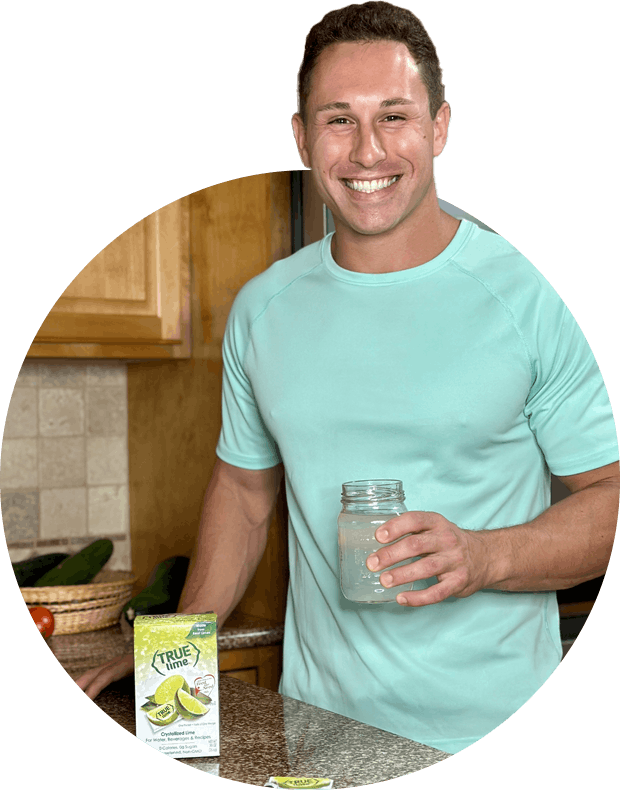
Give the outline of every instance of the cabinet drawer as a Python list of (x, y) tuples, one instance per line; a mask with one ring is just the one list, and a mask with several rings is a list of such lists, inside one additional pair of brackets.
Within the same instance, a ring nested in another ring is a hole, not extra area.
[(273, 646), (252, 648), (244, 648), (220, 651), (219, 656), (219, 670), (222, 675), (239, 679), (277, 692), (281, 673), (282, 663), (282, 645)]
[(254, 667), (252, 668), (221, 672), (222, 677), (223, 676), (235, 678), (254, 685), (258, 685), (258, 669)]

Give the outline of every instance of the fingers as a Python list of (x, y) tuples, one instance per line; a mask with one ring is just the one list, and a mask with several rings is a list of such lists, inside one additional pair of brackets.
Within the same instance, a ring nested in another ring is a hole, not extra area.
[(425, 589), (405, 592), (398, 594), (396, 600), (400, 605), (414, 607), (420, 607), (441, 602), (450, 596), (455, 594), (453, 581), (447, 578)]
[(85, 692), (92, 681), (97, 675), (100, 672), (101, 668), (96, 668), (85, 673), (76, 680), (77, 685)]
[(452, 548), (456, 542), (455, 525), (436, 512), (411, 511), (390, 520), (376, 530), (375, 535), (378, 543), (392, 543), (379, 549), (367, 558), (367, 567), (374, 572), (380, 571), (402, 561), (422, 555), (444, 551)]
[(382, 586), (388, 588), (417, 581), (434, 577), (438, 577), (455, 570), (459, 566), (451, 561), (451, 558), (438, 554), (432, 554), (398, 567), (392, 568), (382, 573), (379, 578)]
[(100, 673), (118, 662), (120, 658), (125, 659), (127, 654), (122, 655), (124, 656), (117, 656), (98, 666), (91, 669), (86, 672), (76, 680), (76, 683), (84, 690), (94, 678), (98, 676)]
[(387, 521), (376, 530), (375, 535), (376, 539), (381, 543), (388, 543), (393, 541), (410, 533), (418, 533), (435, 528), (447, 521), (444, 517), (437, 513), (429, 511), (409, 511)]
[(96, 674), (90, 681), (84, 690), (86, 694), (90, 699), (94, 700), (102, 690), (116, 679), (113, 674), (111, 674), (109, 670), (103, 670)]
[(90, 670), (85, 673), (76, 680), (77, 685), (85, 692), (90, 699), (95, 699), (98, 694), (107, 686), (114, 681), (119, 680), (131, 674), (134, 667), (134, 660), (133, 653), (120, 656), (113, 659), (100, 666)]
[(372, 571), (377, 572), (408, 559), (439, 551), (443, 548), (439, 534), (430, 531), (415, 535), (408, 535), (387, 546), (379, 549), (367, 558), (367, 567)]
[(467, 597), (485, 585), (485, 559), (476, 548), (477, 534), (461, 529), (441, 515), (433, 512), (410, 511), (392, 519), (377, 529), (375, 536), (378, 542), (387, 543), (368, 557), (366, 563), (369, 570), (381, 573), (380, 582), (386, 589), (435, 577), (439, 582), (424, 590), (416, 590), (399, 594), (396, 600), (404, 605), (421, 606), (439, 602), (450, 596)]

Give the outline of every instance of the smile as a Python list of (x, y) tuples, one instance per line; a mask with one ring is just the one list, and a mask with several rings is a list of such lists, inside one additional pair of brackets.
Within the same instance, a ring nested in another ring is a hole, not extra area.
[(366, 193), (371, 193), (385, 189), (395, 183), (401, 176), (392, 176), (394, 177), (371, 180), (342, 179), (347, 187), (353, 190)]

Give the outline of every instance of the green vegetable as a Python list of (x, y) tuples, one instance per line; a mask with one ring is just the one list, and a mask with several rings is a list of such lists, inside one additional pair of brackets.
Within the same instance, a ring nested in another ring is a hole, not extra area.
[(113, 550), (113, 542), (108, 539), (99, 539), (88, 545), (80, 551), (64, 560), (61, 564), (47, 572), (34, 583), (36, 587), (64, 585), (85, 584), (90, 583), (111, 557)]
[(24, 587), (32, 586), (43, 574), (60, 564), (63, 560), (67, 559), (70, 555), (66, 553), (49, 553), (31, 558), (12, 564), (13, 569), (19, 586)]
[(175, 612), (179, 602), (189, 566), (189, 558), (182, 556), (172, 556), (159, 563), (153, 570), (144, 589), (130, 600), (123, 609), (125, 619), (132, 627), (135, 617), (139, 615), (168, 614)]

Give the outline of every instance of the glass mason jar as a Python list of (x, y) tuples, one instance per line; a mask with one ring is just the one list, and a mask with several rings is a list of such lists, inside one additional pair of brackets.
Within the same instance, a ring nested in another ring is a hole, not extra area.
[[(377, 528), (390, 519), (405, 512), (403, 483), (398, 480), (359, 480), (342, 484), (342, 510), (338, 518), (338, 533), (341, 587), (344, 596), (349, 600), (360, 603), (380, 603), (395, 602), (397, 593), (413, 589), (413, 583), (386, 588), (381, 585), (379, 578), (382, 572), (371, 572), (366, 565), (367, 557), (386, 544), (379, 543), (375, 538)], [(406, 560), (391, 567), (407, 564), (412, 560)]]

